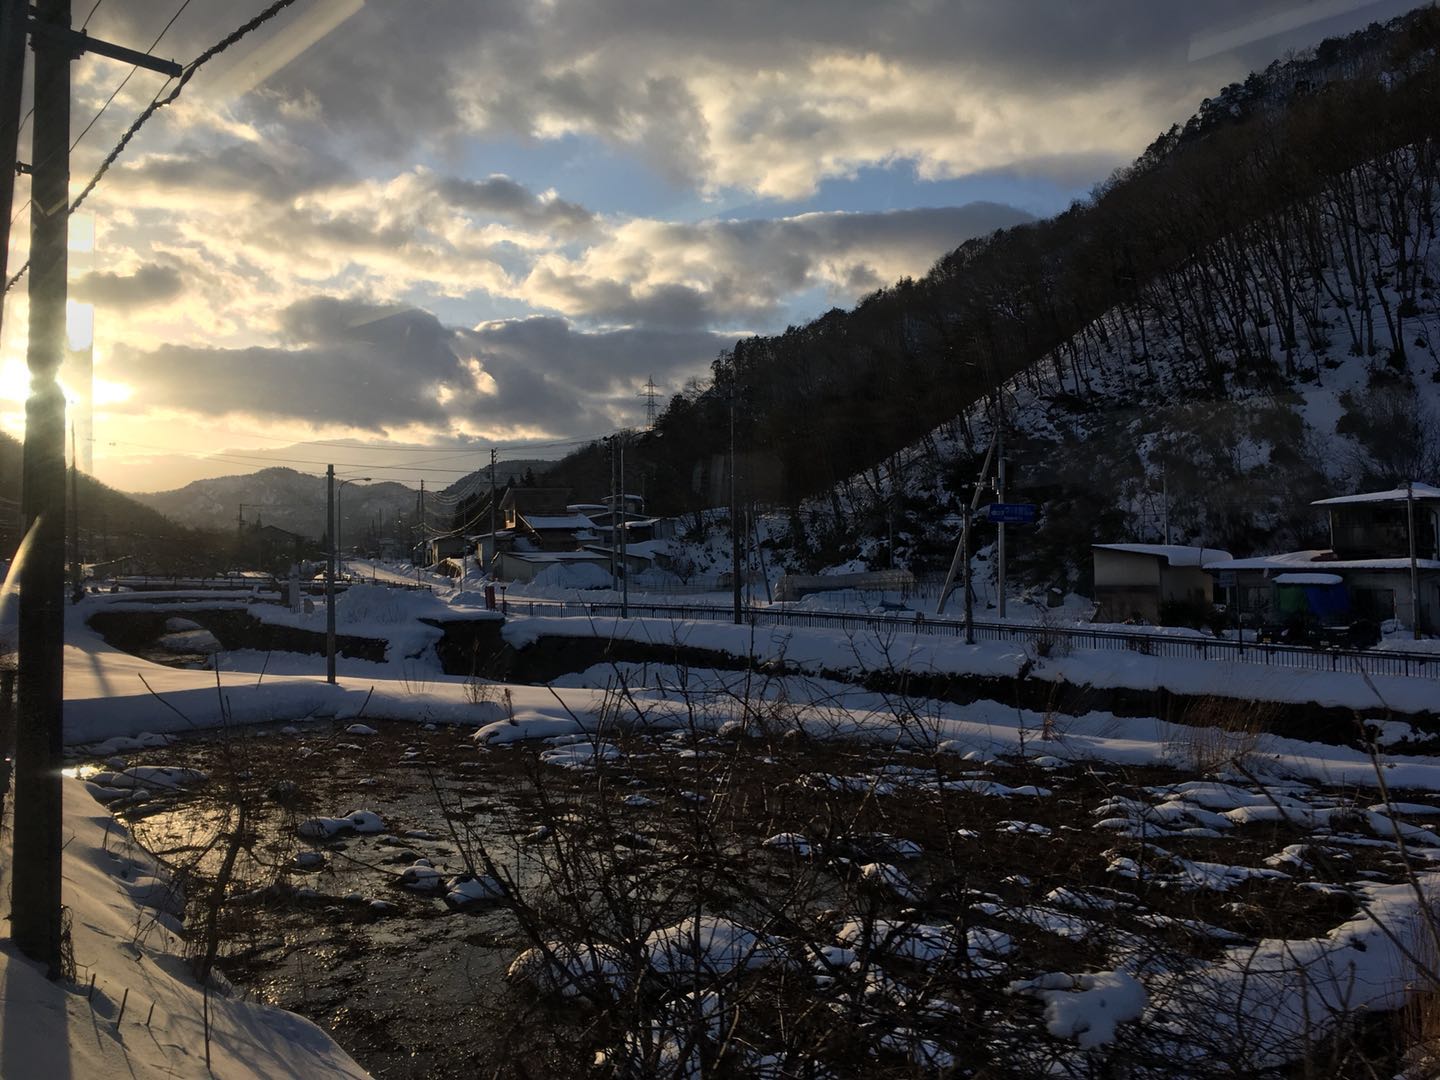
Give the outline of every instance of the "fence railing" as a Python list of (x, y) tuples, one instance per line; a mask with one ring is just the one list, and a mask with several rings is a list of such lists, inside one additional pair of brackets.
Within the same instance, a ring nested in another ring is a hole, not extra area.
[[(975, 641), (1006, 641), (1027, 644), (1052, 655), (1075, 649), (1129, 651), (1162, 658), (1238, 661), (1282, 668), (1440, 679), (1440, 654), (1392, 650), (1360, 650), (1257, 643), (1198, 636), (1130, 632), (1073, 625), (1018, 624), (975, 621), (972, 625)], [(926, 618), (923, 613), (884, 615), (751, 607), (742, 612), (743, 623), (753, 626), (813, 628), (884, 634), (911, 634), (963, 638), (966, 630), (962, 620)], [(733, 622), (733, 609), (728, 606), (631, 603), (628, 610), (632, 617), (659, 617), (677, 620)], [(553, 617), (607, 617), (621, 614), (620, 604), (607, 602), (527, 603), (523, 600), (506, 605), (512, 610)]]

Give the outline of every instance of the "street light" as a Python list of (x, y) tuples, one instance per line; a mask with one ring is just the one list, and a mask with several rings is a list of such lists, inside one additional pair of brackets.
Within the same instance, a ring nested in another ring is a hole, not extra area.
[(343, 577), (345, 570), (343, 558), (343, 549), (340, 542), (340, 535), (343, 518), (340, 507), (340, 499), (343, 488), (346, 484), (354, 482), (370, 482), (373, 478), (367, 477), (340, 479), (336, 489), (335, 518), (333, 525), (333, 535), (336, 557), (340, 563), (340, 572)]
[[(330, 533), (330, 544), (326, 556), (326, 654), (327, 682), (333, 685), (336, 681), (336, 643), (335, 578), (336, 555), (338, 548), (336, 504), (336, 490), (334, 465), (327, 465), (327, 529)], [(353, 480), (366, 478), (353, 478), (340, 481), (340, 487)]]

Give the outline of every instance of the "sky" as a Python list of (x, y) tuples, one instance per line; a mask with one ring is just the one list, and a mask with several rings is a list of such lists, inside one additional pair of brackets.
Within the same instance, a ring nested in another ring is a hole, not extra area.
[[(487, 461), (491, 445), (508, 458), (557, 456), (573, 443), (646, 422), (645, 386), (652, 378), (661, 402), (707, 375), (714, 358), (743, 335), (781, 331), (927, 268), (966, 239), (1064, 210), (1228, 82), (1320, 39), (1407, 11), (1415, 0), (1091, 0), (704, 0), (301, 0), (208, 64), (136, 136), (72, 224), (71, 295), (75, 344), (93, 349), (93, 433), (82, 456), (101, 480), (128, 491), (162, 490), (271, 463), (400, 480), (445, 483)], [(265, 6), (262, 0), (99, 0), (74, 0), (75, 17), (96, 37), (143, 49), (186, 63)], [(77, 191), (165, 79), (136, 71), (74, 149), (71, 191)], [(25, 282), (7, 294), (0, 348), (0, 429), (23, 434)], [(79, 135), (131, 69), (90, 55), (74, 65), (72, 133)], [(11, 236), (11, 270), (24, 261), (29, 216), (20, 213)]]

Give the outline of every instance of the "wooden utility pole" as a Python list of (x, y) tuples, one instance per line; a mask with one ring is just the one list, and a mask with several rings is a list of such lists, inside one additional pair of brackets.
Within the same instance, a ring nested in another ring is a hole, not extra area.
[[(1007, 616), (1007, 564), (1006, 525), (1002, 519), (997, 526), (997, 559), (996, 563), (998, 602), (998, 618), (1004, 620)], [(997, 446), (997, 479), (996, 490), (998, 501), (1003, 504), (1007, 499), (1006, 480), (1006, 463), (1004, 443), (1003, 395), (997, 402), (998, 441)]]
[(1421, 640), (1421, 621), (1420, 598), (1418, 578), (1417, 549), (1415, 531), (1413, 478), (1406, 483), (1407, 526), (1408, 544), (1409, 549), (1410, 593), (1412, 609), (1412, 630), (1413, 640)]
[(996, 447), (999, 432), (997, 428), (993, 434), (970, 502), (964, 513), (961, 535), (938, 600), (935, 615), (944, 615), (948, 595), (957, 574), (963, 570), (963, 588), (965, 607), (965, 639), (967, 644), (973, 644), (973, 615), (970, 579), (970, 532), (973, 520)]
[(733, 623), (739, 626), (743, 621), (743, 605), (741, 571), (741, 548), (739, 514), (736, 479), (735, 424), (735, 389), (732, 384), (730, 402), (729, 429), (729, 489), (730, 523), (732, 538), (732, 585)]
[[(13, 196), (18, 164), (18, 142), (25, 62), (27, 0), (0, 0), (0, 167), (0, 221), (0, 289), (8, 279), (8, 258), (10, 223), (13, 213)], [(3, 318), (3, 302), (0, 302), (0, 318)]]
[(326, 661), (327, 683), (336, 684), (335, 554), (335, 517), (334, 513), (335, 479), (334, 467), (332, 463), (327, 466), (326, 561)]
[(56, 378), (65, 354), (67, 270), (71, 47), (60, 37), (40, 32), (41, 23), (63, 32), (70, 28), (70, 0), (39, 0), (35, 10), (34, 63), (28, 364), (32, 391), (26, 403), (26, 430), (22, 470), (22, 514), (27, 537), (20, 572), (18, 702), (11, 928), (15, 942), (28, 957), (45, 964), (52, 979), (61, 973), (61, 919), (63, 635), (65, 499), (64, 454), (65, 402)]
[(22, 513), (25, 536), (19, 554), (19, 652), (11, 929), (13, 940), (28, 957), (45, 965), (51, 978), (61, 975), (63, 950), (61, 893), (64, 597), (65, 585), (65, 402), (56, 377), (65, 355), (69, 217), (70, 67), (73, 58), (90, 51), (179, 78), (180, 66), (73, 31), (70, 0), (37, 0), (28, 13), (24, 1), (0, 0), (0, 152), (9, 155), (0, 165), (8, 174), (0, 199), (13, 197), (14, 148), (18, 126), (6, 122), (19, 111), (14, 92), (23, 71), (23, 37), (28, 29), (34, 53), (28, 363), (31, 383), (22, 462)]
[(628, 567), (626, 563), (628, 527), (627, 501), (625, 487), (624, 454), (625, 440), (622, 432), (619, 437), (619, 480), (620, 490), (619, 494), (621, 515), (619, 537), (619, 568), (622, 576), (621, 609), (621, 618), (628, 618)]
[(489, 565), (485, 569), (493, 572), (494, 565), (498, 554), (498, 540), (496, 534), (497, 527), (496, 478), (497, 450), (491, 447), (490, 454), (490, 516), (490, 533), (491, 555)]
[(78, 463), (76, 433), (76, 427), (73, 419), (70, 428), (71, 452), (70, 483), (70, 512), (69, 516), (71, 575), (71, 591), (72, 603), (78, 603), (83, 596), (83, 587), (84, 575), (81, 561), (80, 538), (80, 510), (78, 496)]

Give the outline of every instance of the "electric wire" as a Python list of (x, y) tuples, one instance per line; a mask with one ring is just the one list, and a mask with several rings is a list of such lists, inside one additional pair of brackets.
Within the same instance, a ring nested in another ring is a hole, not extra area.
[[(87, 184), (71, 203), (68, 213), (73, 214), (93, 191), (144, 124), (160, 109), (174, 102), (201, 67), (215, 57), (293, 4), (297, 0), (275, 0), (264, 10), (213, 45), (184, 68), (173, 88), (163, 97), (159, 96), (170, 83), (166, 83), (147, 106), (131, 124), (102, 162)], [(31, 266), (28, 258), (26, 262), (6, 283), (4, 292), (8, 293)]]
[[(74, 152), (80, 143), (105, 113), (118, 95), (140, 68), (135, 64), (71, 144), (70, 151)], [(183, 0), (180, 5), (145, 51), (148, 53), (153, 51), (193, 0)], [(158, 97), (167, 88), (173, 79), (168, 77), (154, 96)]]
[(80, 31), (84, 32), (93, 18), (96, 12), (104, 1), (102, 0), (96, 0), (81, 25)]

